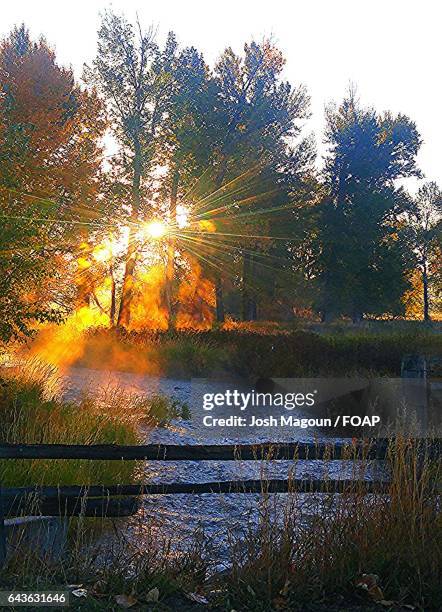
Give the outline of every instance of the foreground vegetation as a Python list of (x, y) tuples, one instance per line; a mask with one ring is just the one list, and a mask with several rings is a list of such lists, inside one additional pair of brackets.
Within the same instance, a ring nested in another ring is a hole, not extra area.
[[(82, 593), (81, 597), (72, 596), (74, 610), (114, 610), (126, 607), (143, 610), (210, 609), (221, 611), (336, 610), (415, 609), (436, 611), (442, 608), (442, 516), (440, 510), (441, 462), (427, 459), (423, 448), (411, 440), (397, 440), (391, 444), (389, 462), (391, 484), (387, 493), (366, 496), (356, 481), (343, 495), (315, 494), (306, 497), (294, 492), (282, 497), (267, 493), (265, 480), (254, 513), (258, 520), (228, 531), (226, 571), (220, 572), (216, 566), (217, 552), (203, 530), (186, 535), (179, 545), (162, 517), (139, 514), (132, 519), (96, 520), (93, 525), (82, 517), (72, 520), (67, 554), (59, 560), (40, 559), (35, 553), (10, 558), (0, 577), (0, 587), (44, 590), (63, 588)], [(186, 334), (130, 334), (117, 338), (122, 347), (148, 347), (172, 369), (173, 363), (192, 363), (191, 355), (203, 357), (198, 367), (232, 367), (234, 357), (250, 366), (249, 375), (260, 372), (255, 364), (264, 361), (268, 372), (285, 372), (287, 358), (291, 368), (331, 363), (345, 372), (349, 359), (354, 366), (396, 374), (403, 350), (438, 351), (438, 337), (420, 331), (396, 336), (390, 332), (317, 334), (303, 331), (288, 331), (258, 335), (249, 330)], [(2, 371), (0, 407), (0, 439), (10, 442), (136, 443), (139, 419), (152, 423), (163, 423), (173, 416), (188, 416), (182, 408), (159, 396), (148, 401), (123, 395), (115, 390), (94, 399), (84, 396), (78, 405), (56, 399), (59, 381), (51, 369), (30, 364), (19, 372), (11, 368)], [(104, 482), (110, 484), (131, 480), (134, 466), (129, 462), (41, 461), (4, 461), (0, 463), (1, 480), (4, 485)], [(353, 462), (354, 475), (362, 479), (371, 466), (368, 461)], [(108, 331), (91, 331), (89, 340), (116, 341)], [(113, 538), (97, 538), (97, 531), (109, 534), (112, 528)], [(195, 512), (206, 499), (195, 496)]]
[[(0, 439), (6, 443), (53, 444), (137, 444), (139, 440), (139, 424), (141, 420), (146, 425), (164, 424), (171, 418), (182, 415), (182, 408), (161, 395), (147, 399), (136, 396), (129, 396), (114, 388), (105, 389), (95, 397), (84, 395), (79, 402), (66, 402), (57, 397), (60, 380), (53, 369), (34, 362), (21, 367), (19, 372), (12, 368), (0, 370)], [(133, 481), (134, 462), (126, 461), (51, 460), (0, 460), (0, 482), (5, 486), (22, 486), (36, 484), (115, 484)]]
[[(132, 537), (128, 538), (125, 523), (115, 526), (118, 537), (111, 545), (104, 543), (101, 550), (87, 546), (80, 519), (69, 553), (63, 561), (55, 564), (33, 558), (10, 560), (0, 580), (2, 588), (50, 589), (74, 584), (71, 590), (83, 589), (83, 597), (72, 597), (74, 608), (93, 610), (112, 610), (131, 606), (135, 610), (213, 609), (261, 612), (283, 610), (375, 610), (379, 609), (440, 610), (442, 606), (442, 518), (437, 487), (442, 475), (441, 464), (424, 458), (423, 448), (408, 440), (396, 440), (390, 448), (391, 485), (387, 493), (365, 496), (356, 482), (342, 495), (319, 494), (311, 496), (309, 505), (304, 496), (293, 493), (284, 496), (282, 506), (276, 503), (277, 496), (266, 494), (266, 481), (255, 512), (260, 519), (240, 533), (232, 527), (228, 534), (228, 568), (219, 574), (214, 569), (216, 554), (203, 532), (191, 534), (178, 549), (160, 516), (140, 516), (138, 533), (136, 525), (131, 525)], [(362, 477), (369, 465), (365, 462), (353, 466)], [(195, 510), (199, 503), (205, 504), (204, 499), (195, 497)]]

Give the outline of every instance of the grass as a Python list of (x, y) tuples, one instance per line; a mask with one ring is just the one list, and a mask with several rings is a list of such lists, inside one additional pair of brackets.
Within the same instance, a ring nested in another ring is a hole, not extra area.
[(118, 332), (101, 329), (89, 330), (85, 344), (84, 356), (76, 363), (86, 367), (99, 367), (148, 374), (188, 378), (193, 377), (216, 376), (220, 374), (239, 375), (252, 380), (261, 377), (368, 376), (400, 376), (401, 361), (404, 355), (409, 353), (442, 354), (442, 334), (423, 326), (382, 327), (374, 329), (359, 329), (329, 326), (319, 333), (307, 330), (290, 330), (273, 326), (269, 327), (267, 333), (263, 333), (261, 327), (239, 325), (229, 330), (218, 329), (206, 332)]
[[(232, 528), (228, 535), (229, 567), (224, 573), (213, 573), (214, 554), (210, 543), (201, 531), (190, 534), (180, 551), (174, 545), (174, 539), (163, 525), (161, 516), (142, 517), (137, 525), (131, 524), (132, 537), (128, 539), (124, 521), (117, 526), (112, 546), (101, 550), (87, 546), (80, 528), (75, 536), (81, 545), (71, 545), (70, 552), (62, 562), (54, 565), (33, 560), (11, 559), (0, 579), (2, 588), (59, 588), (71, 584), (81, 584), (88, 594), (84, 600), (74, 600), (74, 609), (101, 610), (119, 609), (116, 598), (123, 596), (133, 603), (133, 610), (202, 610), (268, 612), (284, 610), (296, 611), (411, 610), (440, 610), (442, 606), (442, 519), (439, 495), (435, 487), (442, 477), (442, 463), (425, 458), (424, 448), (416, 442), (399, 439), (391, 443), (389, 458), (391, 481), (388, 493), (364, 495), (356, 482), (342, 495), (315, 494), (308, 511), (295, 492), (285, 495), (283, 505), (276, 503), (277, 496), (266, 493), (265, 479), (257, 511), (258, 520), (250, 522), (243, 534)], [(357, 473), (369, 468), (366, 462), (352, 466)], [(197, 599), (209, 602), (201, 607)]]
[[(139, 604), (133, 609), (140, 609), (173, 610), (180, 609), (184, 611), (193, 607), (186, 594), (191, 593), (203, 582), (208, 570), (208, 564), (203, 557), (204, 543), (197, 534), (186, 550), (171, 552), (171, 539), (159, 536), (153, 524), (139, 525), (145, 546), (141, 552), (136, 540), (128, 541), (119, 533), (114, 535), (112, 546), (99, 546), (91, 537), (90, 532), (79, 520), (76, 532), (72, 534), (68, 553), (61, 562), (54, 563), (29, 552), (25, 557), (10, 557), (0, 576), (0, 588), (27, 590), (44, 590), (55, 589), (73, 591), (80, 589), (86, 593), (85, 597), (78, 598), (71, 596), (72, 609), (91, 610), (115, 610), (127, 607), (116, 603), (121, 598), (128, 602), (133, 601)], [(166, 605), (171, 602), (171, 609)]]
[[(391, 482), (388, 493), (363, 495), (356, 482), (343, 495), (312, 494), (314, 513), (304, 508), (297, 492), (285, 495), (283, 507), (266, 490), (265, 480), (257, 511), (259, 520), (250, 522), (243, 534), (232, 528), (228, 535), (229, 566), (225, 573), (213, 574), (214, 550), (202, 531), (188, 535), (181, 551), (160, 517), (140, 517), (138, 523), (130, 523), (130, 538), (126, 518), (111, 523), (115, 533), (111, 542), (88, 541), (87, 521), (77, 520), (67, 556), (55, 565), (32, 556), (10, 559), (0, 577), (0, 587), (49, 590), (79, 583), (87, 592), (86, 599), (74, 599), (74, 609), (95, 610), (119, 610), (122, 595), (134, 610), (211, 610), (244, 612), (376, 610), (395, 609), (442, 610), (442, 515), (440, 505), (441, 462), (428, 459), (418, 442), (399, 439), (391, 443), (389, 459)], [(251, 378), (262, 376), (350, 375), (359, 372), (398, 376), (403, 354), (415, 352), (431, 354), (441, 353), (441, 336), (420, 327), (409, 329), (327, 331), (323, 333), (299, 330), (259, 334), (250, 328), (199, 333), (119, 334), (101, 330), (91, 331), (87, 342), (101, 351), (98, 361), (112, 354), (112, 366), (137, 371), (183, 376), (208, 375), (221, 371), (235, 372)], [(58, 401), (49, 371), (31, 374), (13, 372), (1, 381), (0, 416), (0, 438), (12, 442), (136, 443), (138, 422), (162, 424), (172, 417), (187, 416), (186, 407), (157, 395), (148, 402), (133, 397), (130, 412), (123, 396), (115, 391), (97, 400), (85, 397), (79, 405)], [(5, 484), (104, 483), (130, 482), (133, 466), (128, 462), (13, 462), (0, 462), (0, 476)], [(369, 468), (369, 464), (354, 464), (355, 473)], [(82, 365), (93, 365), (92, 351)]]
[[(139, 443), (139, 424), (141, 420), (147, 426), (164, 425), (172, 418), (187, 416), (188, 408), (159, 394), (149, 399), (137, 396), (129, 396), (117, 388), (105, 388), (96, 396), (84, 395), (79, 402), (66, 402), (58, 398), (59, 379), (53, 369), (32, 361), (17, 369), (5, 368), (0, 374), (0, 440), (10, 443), (46, 444), (113, 444), (130, 445)], [(126, 461), (48, 460), (0, 460), (0, 482), (5, 486), (22, 486), (34, 484), (109, 484), (128, 483), (132, 481), (135, 463)]]
[(426, 610), (442, 610), (442, 516), (439, 506), (440, 502), (432, 487), (442, 477), (441, 464), (422, 460), (422, 450), (416, 442), (397, 440), (390, 449), (391, 483), (388, 494), (364, 496), (358, 492), (357, 485), (342, 496), (333, 496), (313, 519), (304, 524), (293, 503), (286, 507), (282, 521), (276, 521), (269, 502), (264, 505), (257, 531), (249, 533), (244, 542), (233, 542), (231, 560), (232, 566), (225, 594), (225, 607), (260, 611), (281, 609), (294, 610), (309, 610), (309, 606), (342, 601), (358, 603), (383, 601), (385, 607), (416, 606)]

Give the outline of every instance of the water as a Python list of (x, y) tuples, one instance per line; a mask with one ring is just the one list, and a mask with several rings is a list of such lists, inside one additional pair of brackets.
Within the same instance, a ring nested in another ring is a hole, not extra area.
[[(225, 560), (227, 532), (243, 533), (249, 526), (257, 523), (261, 496), (257, 494), (206, 494), (193, 495), (187, 494), (144, 496), (142, 509), (137, 517), (129, 522), (128, 528), (141, 543), (143, 538), (143, 525), (153, 521), (160, 525), (162, 534), (170, 534), (175, 544), (185, 541), (187, 536), (202, 528), (215, 549), (221, 566)], [(355, 474), (355, 463), (342, 461), (299, 460), (295, 461), (181, 461), (173, 462), (156, 461), (144, 462), (140, 479), (146, 483), (198, 483), (202, 482), (267, 478), (285, 478), (289, 475), (299, 478), (350, 478), (355, 476), (368, 479), (372, 478), (376, 467), (376, 476), (379, 477), (379, 465), (370, 467), (360, 474)], [(83, 368), (72, 368), (65, 374), (67, 386), (65, 393), (67, 399), (76, 399), (86, 390), (90, 392), (102, 388), (117, 387), (131, 394), (143, 395), (164, 394), (188, 404), (192, 410), (191, 382), (187, 380), (154, 377), (116, 371), (108, 372)], [(220, 443), (219, 437), (211, 440), (205, 432), (203, 440), (200, 432), (191, 421), (175, 420), (168, 427), (140, 431), (141, 442), (172, 444)], [(298, 494), (295, 504), (302, 506), (303, 516), (308, 516), (322, 511), (323, 496), (310, 494), (306, 495)], [(294, 429), (285, 436), (285, 441), (310, 441), (320, 438), (317, 431), (304, 430), (301, 435)], [(284, 507), (287, 503), (287, 494), (273, 495), (275, 509)], [(257, 431), (246, 440), (252, 444), (263, 440)], [(237, 440), (224, 438), (225, 443)], [(301, 411), (297, 416), (303, 416)]]

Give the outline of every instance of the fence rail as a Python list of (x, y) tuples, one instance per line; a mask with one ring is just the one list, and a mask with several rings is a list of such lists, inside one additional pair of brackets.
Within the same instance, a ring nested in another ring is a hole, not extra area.
[(350, 479), (333, 479), (285, 478), (283, 479), (258, 479), (218, 481), (195, 483), (143, 484), (113, 485), (98, 485), (45, 486), (8, 488), (4, 492), (4, 498), (16, 501), (34, 496), (38, 498), (80, 498), (84, 496), (95, 497), (107, 497), (131, 495), (195, 494), (206, 493), (248, 493), (297, 491), (302, 492), (339, 492), (350, 490), (352, 486), (364, 488), (369, 492), (388, 490), (389, 481), (358, 480)]
[[(132, 515), (140, 508), (140, 495), (218, 493), (283, 493), (287, 492), (318, 493), (333, 493), (356, 492), (366, 494), (388, 491), (389, 482), (384, 480), (341, 480), (293, 478), (284, 479), (224, 481), (197, 483), (145, 484), (117, 485), (113, 486), (97, 485), (25, 487), (2, 489), (0, 483), (0, 568), (6, 557), (5, 518), (31, 512), (48, 516), (92, 516), (119, 517)], [(0, 459), (54, 459), (179, 461), (282, 460), (329, 460), (352, 459), (383, 460), (388, 458), (389, 439), (364, 440), (358, 439), (348, 443), (316, 442), (273, 443), (230, 445), (148, 445), (128, 446), (106, 445), (50, 445), (28, 444), (0, 444)], [(419, 356), (409, 355), (402, 360), (401, 377), (427, 378), (427, 361)], [(422, 449), (428, 457), (440, 457), (442, 453), (442, 440), (432, 441), (422, 440)]]
[[(244, 444), (176, 445), (138, 445), (128, 446), (110, 445), (8, 444), (0, 444), (0, 459), (57, 459), (67, 460), (71, 459), (96, 460), (132, 460), (175, 461), (189, 460), (193, 461), (258, 460), (291, 460), (296, 459), (325, 460), (355, 459), (380, 460), (388, 458), (390, 440), (382, 438), (377, 439), (359, 439), (347, 443), (313, 442)], [(442, 440), (421, 438), (420, 444), (430, 458), (440, 456), (442, 452)]]
[(79, 459), (102, 460), (155, 460), (170, 461), (193, 460), (240, 460), (275, 459), (333, 459), (352, 458), (385, 459), (388, 451), (388, 439), (360, 441), (346, 444), (327, 442), (274, 443), (225, 445), (142, 445), (128, 446), (106, 445), (45, 445), (5, 444), (0, 445), (0, 459)]

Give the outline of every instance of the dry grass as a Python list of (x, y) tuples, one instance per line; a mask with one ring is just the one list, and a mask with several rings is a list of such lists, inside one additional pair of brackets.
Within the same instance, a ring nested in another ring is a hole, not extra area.
[[(423, 458), (424, 449), (416, 442), (397, 440), (390, 448), (391, 484), (387, 494), (363, 495), (356, 484), (343, 495), (321, 496), (321, 511), (306, 520), (296, 511), (295, 494), (290, 498), (282, 516), (277, 517), (269, 500), (263, 505), (258, 530), (250, 531), (244, 541), (232, 541), (229, 580), (224, 583), (225, 592), (224, 603), (226, 607), (241, 610), (307, 610), (309, 605), (324, 602), (350, 601), (375, 604), (379, 600), (394, 602), (390, 607), (408, 604), (427, 610), (442, 610), (442, 518), (439, 499), (435, 487), (442, 477), (441, 464)], [(357, 586), (364, 574), (377, 576), (377, 588), (372, 583), (370, 591)]]
[[(283, 504), (276, 503), (276, 496), (267, 493), (265, 480), (258, 508), (259, 520), (250, 524), (242, 535), (232, 529), (228, 539), (229, 569), (220, 575), (212, 574), (213, 554), (210, 541), (200, 532), (190, 535), (180, 551), (159, 517), (145, 517), (131, 521), (129, 530), (126, 520), (114, 523), (115, 533), (103, 549), (88, 542), (85, 524), (79, 521), (70, 555), (61, 563), (48, 567), (36, 561), (11, 563), (3, 577), (3, 586), (51, 587), (75, 583), (82, 583), (88, 591), (88, 609), (114, 609), (116, 595), (125, 594), (134, 598), (142, 609), (149, 609), (146, 603), (155, 591), (162, 602), (156, 610), (192, 609), (189, 592), (207, 598), (209, 609), (250, 611), (307, 610), (398, 609), (404, 604), (426, 611), (442, 609), (442, 520), (437, 486), (442, 476), (441, 463), (425, 458), (425, 450), (416, 441), (396, 440), (390, 447), (391, 484), (388, 493), (364, 495), (357, 482), (341, 495), (312, 494), (317, 504), (316, 513), (304, 512), (295, 492), (285, 495)], [(354, 473), (361, 472), (361, 466), (355, 464)]]

